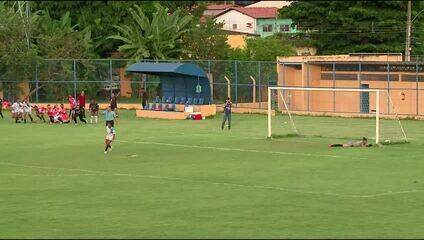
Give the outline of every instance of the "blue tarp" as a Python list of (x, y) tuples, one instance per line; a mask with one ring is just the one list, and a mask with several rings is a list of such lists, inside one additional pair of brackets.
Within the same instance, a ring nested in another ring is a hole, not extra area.
[[(125, 70), (128, 72), (142, 73), (159, 76), (162, 86), (162, 94), (167, 97), (172, 96), (175, 100), (175, 97), (182, 97), (203, 98), (205, 103), (210, 103), (211, 93), (209, 81), (203, 69), (194, 64), (188, 63), (150, 63), (141, 62), (132, 65)], [(199, 84), (201, 87), (201, 92), (199, 93), (195, 91)]]

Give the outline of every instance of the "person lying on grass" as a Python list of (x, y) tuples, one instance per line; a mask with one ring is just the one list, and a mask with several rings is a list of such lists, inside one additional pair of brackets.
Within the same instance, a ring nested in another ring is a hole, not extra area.
[(373, 144), (369, 144), (367, 138), (365, 137), (363, 137), (362, 140), (358, 141), (350, 141), (346, 143), (340, 144), (331, 144), (329, 145), (330, 149), (332, 147), (371, 147), (372, 145)]

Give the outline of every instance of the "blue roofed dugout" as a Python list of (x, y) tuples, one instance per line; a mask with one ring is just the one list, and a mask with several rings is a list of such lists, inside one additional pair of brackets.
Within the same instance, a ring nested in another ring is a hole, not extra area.
[(211, 91), (209, 81), (203, 69), (194, 64), (188, 63), (162, 63), (140, 62), (132, 65), (125, 70), (128, 72), (141, 73), (159, 76), (162, 86), (162, 92), (164, 96), (177, 97), (203, 98), (205, 103), (211, 103)]

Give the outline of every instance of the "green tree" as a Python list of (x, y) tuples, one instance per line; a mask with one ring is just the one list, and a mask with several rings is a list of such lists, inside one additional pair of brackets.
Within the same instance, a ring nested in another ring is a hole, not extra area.
[(206, 17), (206, 21), (199, 24), (193, 27), (189, 33), (185, 35), (183, 39), (185, 47), (185, 52), (184, 57), (197, 60), (204, 59), (211, 59), (215, 60), (226, 59), (230, 49), (227, 43), (227, 35), (221, 29), (223, 23), (216, 23), (215, 19), (207, 18)]
[(295, 55), (296, 51), (293, 45), (288, 42), (283, 40), (277, 36), (271, 36), (264, 38), (246, 38), (246, 47), (243, 49), (234, 49), (230, 54), (230, 59), (237, 60), (243, 60), (266, 61), (276, 61), (277, 56), (284, 56)]
[[(299, 34), (301, 39), (309, 39), (317, 48), (319, 54), (338, 54), (354, 52), (404, 52), (406, 13), (406, 5), (407, 1), (296, 1), (288, 7), (280, 9), (279, 16), (282, 18), (291, 18), (299, 28)], [(416, 0), (413, 9), (418, 4)]]
[[(412, 55), (424, 55), (424, 3), (423, 1), (419, 1), (419, 5), (418, 3), (413, 9), (412, 18), (412, 34), (411, 41), (412, 51)], [(423, 56), (420, 56), (419, 60), (423, 60)]]
[[(72, 24), (69, 11), (67, 12), (58, 20), (52, 19), (48, 11), (46, 10), (41, 12), (38, 23), (39, 23), (38, 33), (36, 37), (36, 41), (38, 48), (38, 52), (41, 57), (46, 60), (39, 61), (38, 68), (39, 79), (52, 82), (56, 81), (73, 80), (74, 60), (48, 60), (49, 59), (79, 59), (90, 58), (92, 55), (92, 48), (91, 33), (88, 27), (78, 31), (77, 26)], [(45, 82), (39, 85), (40, 93), (42, 95), (53, 97), (53, 98), (43, 100), (64, 100), (68, 94), (73, 94), (73, 84), (56, 83), (50, 84)], [(89, 61), (78, 61), (78, 80), (83, 80), (87, 78), (90, 72), (94, 71), (94, 67)], [(91, 86), (96, 87), (93, 83)]]
[(109, 57), (111, 53), (117, 49), (120, 43), (121, 42), (113, 39), (108, 39), (106, 38), (117, 31), (112, 25), (127, 24), (133, 21), (128, 13), (128, 8), (132, 7), (135, 4), (139, 4), (148, 16), (152, 16), (154, 10), (153, 1), (62, 1), (32, 1), (32, 9), (49, 11), (50, 15), (52, 19), (59, 20), (66, 12), (70, 12), (71, 21), (76, 24), (76, 30), (81, 31), (87, 27), (91, 29), (93, 48), (94, 53), (99, 57)]
[(37, 37), (37, 43), (40, 55), (45, 58), (84, 58), (89, 57), (91, 53), (90, 51), (92, 47), (91, 32), (89, 28), (85, 28), (80, 31), (76, 30), (76, 25), (72, 25), (70, 14), (68, 11), (58, 20), (52, 19), (48, 11), (43, 11), (39, 19), (39, 34)]
[[(16, 87), (18, 83), (27, 80), (31, 79), (37, 56), (37, 50), (35, 45), (30, 43), (32, 42), (31, 37), (33, 34), (35, 27), (37, 16), (33, 15), (28, 18), (19, 14), (12, 8), (8, 6), (3, 2), (0, 2), (0, 81), (7, 81), (0, 85), (0, 90), (5, 89), (11, 96), (20, 93), (20, 88)], [(28, 44), (28, 38), (30, 44)]]
[(127, 58), (128, 57), (138, 59), (146, 58), (157, 59), (175, 58), (182, 52), (183, 46), (182, 36), (189, 30), (189, 24), (192, 19), (192, 16), (188, 15), (183, 16), (179, 9), (168, 15), (168, 9), (158, 4), (155, 4), (156, 11), (151, 18), (146, 15), (141, 7), (137, 5), (129, 9), (129, 11), (134, 22), (129, 24), (118, 25), (114, 26), (118, 31), (120, 35), (113, 35), (107, 38), (121, 40), (124, 44), (119, 47), (118, 51), (123, 52)]

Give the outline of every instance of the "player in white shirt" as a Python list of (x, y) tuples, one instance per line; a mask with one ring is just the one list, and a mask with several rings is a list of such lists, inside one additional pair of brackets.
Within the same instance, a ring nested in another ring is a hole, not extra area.
[(111, 144), (112, 142), (115, 138), (115, 134), (116, 134), (115, 130), (112, 126), (110, 122), (109, 122), (106, 127), (105, 147), (105, 149), (104, 153), (107, 154), (108, 150), (109, 149), (110, 149), (109, 151), (112, 151), (112, 147)]
[(11, 105), (12, 112), (11, 110), (12, 115), (12, 119), (13, 118), (15, 119), (15, 123), (18, 123), (19, 121), (22, 117), (23, 112), (22, 105), (19, 99), (15, 99), (17, 100)]
[(22, 104), (23, 112), (23, 119), (25, 124), (26, 122), (27, 115), (30, 118), (31, 122), (35, 122), (34, 121), (31, 115), (32, 109), (31, 105), (30, 104), (27, 99), (25, 99)]

